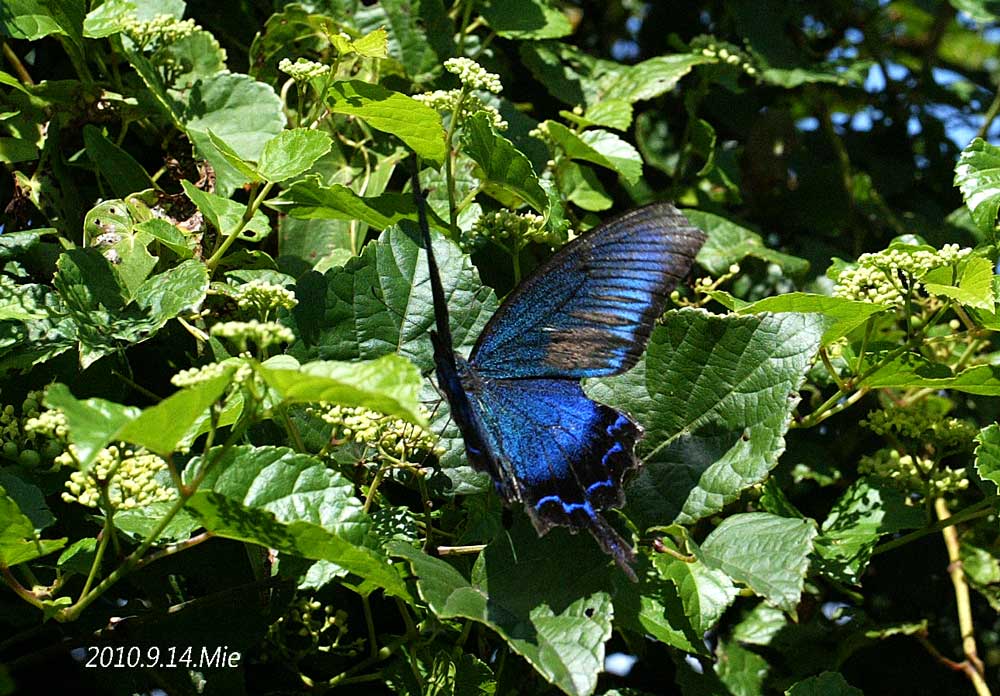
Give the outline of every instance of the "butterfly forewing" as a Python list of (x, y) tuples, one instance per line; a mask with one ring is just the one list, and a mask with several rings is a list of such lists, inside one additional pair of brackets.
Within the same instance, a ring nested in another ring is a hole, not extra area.
[(642, 354), (656, 318), (661, 314), (671, 291), (688, 272), (705, 238), (674, 206), (659, 202), (633, 211), (577, 238), (563, 248), (512, 293), (483, 330), (469, 360), (482, 376), (502, 378), (550, 377), (576, 379), (617, 374), (631, 368)]

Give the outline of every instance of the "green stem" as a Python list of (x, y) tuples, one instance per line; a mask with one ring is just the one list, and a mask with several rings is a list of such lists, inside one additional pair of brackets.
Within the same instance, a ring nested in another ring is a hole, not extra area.
[(28, 86), (33, 86), (35, 83), (27, 69), (17, 55), (6, 41), (0, 36), (0, 44), (2, 44), (2, 51), (10, 66), (21, 82)]
[(820, 357), (825, 367), (830, 375), (837, 385), (841, 392), (846, 392), (848, 389), (830, 360), (828, 353), (825, 347), (821, 347), (819, 351)]
[(472, 11), (475, 4), (474, 0), (466, 0), (463, 9), (463, 13), (457, 43), (457, 50), (460, 55), (464, 55), (464, 48), (465, 38), (469, 27)]
[(464, 84), (461, 89), (452, 112), (446, 136), (446, 149), (445, 170), (449, 201), (449, 236), (454, 240), (458, 238), (458, 209), (456, 201), (456, 185), (454, 173), (455, 162), (457, 154), (453, 147), (454, 136), (462, 105), (467, 95), (467, 88)]
[(992, 102), (988, 108), (984, 116), (983, 121), (977, 133), (976, 137), (985, 139), (990, 127), (1000, 111), (1000, 90), (995, 95)]
[(970, 506), (936, 523), (876, 546), (872, 552), (873, 556), (898, 548), (928, 535), (937, 533), (948, 527), (977, 518), (988, 516), (995, 513), (995, 507), (1000, 501), (999, 497), (991, 497)]
[[(990, 690), (984, 679), (985, 673), (983, 662), (978, 656), (969, 589), (962, 563), (959, 536), (953, 524), (942, 529), (942, 534), (948, 553), (949, 560), (948, 571), (953, 585), (963, 649), (967, 664), (973, 668), (965, 673), (972, 683), (978, 696), (990, 696)], [(939, 522), (944, 523), (952, 518), (944, 498), (936, 498), (934, 506)]]
[(225, 239), (206, 264), (210, 272), (214, 271), (221, 259), (245, 228), (270, 192), (274, 185), (274, 182), (267, 182), (261, 189), (259, 193), (248, 206), (239, 224)]
[(83, 588), (80, 594), (80, 600), (88, 593), (96, 577), (102, 562), (111, 534), (112, 515), (108, 514), (105, 518), (104, 526), (92, 564)]
[(857, 363), (854, 372), (855, 375), (860, 374), (863, 365), (863, 361), (867, 348), (868, 343), (874, 327), (874, 317), (870, 315), (866, 322), (866, 326), (859, 353), (857, 357)]
[(0, 563), (0, 574), (9, 588), (25, 601), (37, 608), (42, 609), (43, 605), (40, 599), (32, 592), (23, 586), (17, 579), (6, 564)]

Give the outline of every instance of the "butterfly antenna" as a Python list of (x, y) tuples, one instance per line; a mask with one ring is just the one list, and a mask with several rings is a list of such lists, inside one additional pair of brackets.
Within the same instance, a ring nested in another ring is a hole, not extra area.
[(416, 166), (412, 175), (412, 186), (417, 209), (419, 226), (423, 243), (427, 253), (429, 274), (431, 285), (435, 316), (437, 335), (444, 345), (449, 346), (453, 345), (450, 332), (447, 304), (435, 256), (433, 252), (426, 207), (426, 199), (420, 186), (418, 168)]

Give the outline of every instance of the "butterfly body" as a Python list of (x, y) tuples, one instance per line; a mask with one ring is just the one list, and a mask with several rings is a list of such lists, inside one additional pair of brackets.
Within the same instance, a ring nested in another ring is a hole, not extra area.
[(467, 457), (472, 465), (490, 474), (501, 497), (508, 503), (522, 501), (539, 535), (556, 526), (588, 530), (633, 580), (633, 549), (605, 520), (600, 512), (624, 504), (623, 479), (638, 465), (633, 449), (643, 429), (626, 414), (588, 398), (579, 383), (582, 378), (618, 374), (632, 367), (641, 355), (654, 324), (674, 286), (688, 271), (705, 237), (669, 204), (655, 204), (639, 209), (588, 232), (566, 245), (509, 296), (483, 329), (467, 361), (453, 351), (446, 302), (426, 226), (422, 225), (435, 307), (436, 331), (431, 331), (437, 377), (465, 443)]

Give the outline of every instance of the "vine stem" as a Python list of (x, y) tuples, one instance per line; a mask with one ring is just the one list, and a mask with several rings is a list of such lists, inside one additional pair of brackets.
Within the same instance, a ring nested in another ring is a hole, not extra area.
[(941, 531), (948, 527), (964, 522), (993, 514), (995, 505), (999, 501), (994, 497), (979, 502), (934, 524), (881, 544), (873, 550), (872, 555), (877, 555), (905, 545), (925, 536)]
[[(966, 658), (962, 670), (971, 681), (978, 696), (991, 696), (991, 692), (985, 680), (983, 664), (977, 653), (969, 590), (966, 580), (960, 554), (960, 545), (957, 528), (952, 524), (941, 530), (948, 553), (949, 561), (948, 571), (953, 585), (955, 596), (963, 649)], [(939, 497), (934, 502), (934, 509), (939, 521), (943, 523), (952, 517), (944, 498)]]
[(452, 112), (446, 136), (446, 146), (445, 169), (449, 206), (449, 235), (455, 241), (458, 237), (458, 214), (456, 186), (454, 170), (457, 153), (453, 145), (455, 130), (461, 109), (468, 92), (467, 86), (463, 84)]
[(2, 39), (0, 39), (4, 56), (14, 72), (23, 83), (29, 86), (34, 86), (35, 83), (27, 69), (23, 63), (7, 42)]
[(260, 207), (266, 197), (274, 186), (274, 182), (268, 182), (261, 188), (260, 192), (248, 206), (238, 226), (229, 234), (211, 257), (206, 263), (206, 265), (210, 271), (214, 271), (223, 256), (229, 248), (236, 240), (241, 232), (245, 229), (255, 213)]
[(43, 605), (40, 599), (32, 592), (23, 586), (17, 579), (6, 564), (0, 563), (0, 574), (9, 588), (25, 601), (37, 608), (42, 609)]
[(985, 139), (988, 131), (990, 127), (1000, 111), (1000, 90), (995, 95), (993, 100), (984, 116), (983, 121), (977, 133), (977, 137)]

